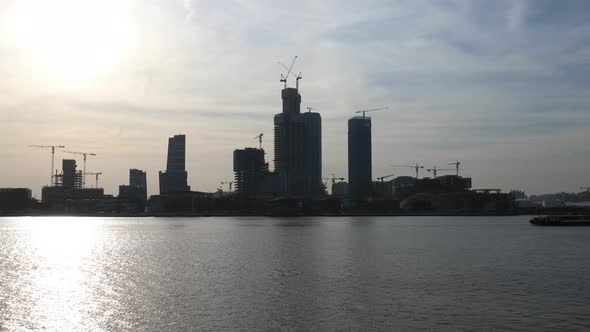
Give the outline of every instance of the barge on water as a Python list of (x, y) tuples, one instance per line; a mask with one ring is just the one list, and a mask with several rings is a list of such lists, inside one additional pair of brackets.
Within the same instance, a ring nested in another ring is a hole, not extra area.
[(590, 215), (557, 215), (553, 216), (536, 217), (530, 220), (530, 223), (534, 225), (545, 226), (590, 226)]

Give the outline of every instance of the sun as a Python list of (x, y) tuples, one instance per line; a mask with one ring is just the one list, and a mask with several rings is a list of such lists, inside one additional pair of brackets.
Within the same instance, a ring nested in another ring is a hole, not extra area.
[(14, 46), (21, 50), (32, 68), (46, 76), (73, 81), (89, 80), (102, 73), (109, 70), (122, 61), (128, 51), (131, 40), (129, 25), (124, 14), (121, 0), (18, 0), (10, 16), (8, 36)]

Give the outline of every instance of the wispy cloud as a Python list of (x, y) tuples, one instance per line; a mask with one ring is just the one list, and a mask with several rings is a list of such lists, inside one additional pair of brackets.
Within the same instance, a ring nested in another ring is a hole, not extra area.
[[(215, 190), (219, 179), (231, 176), (231, 149), (256, 144), (251, 138), (264, 131), (268, 160), (272, 160), (272, 117), (281, 108), (279, 75), (281, 70), (276, 61), (298, 55), (297, 71), (302, 71), (302, 105), (318, 108), (324, 120), (324, 172), (346, 175), (346, 119), (355, 108), (389, 106), (392, 110), (374, 115), (375, 174), (390, 174), (389, 164), (404, 162), (442, 163), (458, 159), (465, 160), (466, 172), (481, 186), (520, 187), (530, 191), (575, 190), (575, 181), (590, 182), (587, 172), (567, 165), (574, 160), (588, 167), (588, 160), (574, 157), (576, 151), (586, 151), (584, 145), (590, 138), (589, 106), (590, 24), (585, 16), (590, 6), (586, 1), (503, 0), (485, 1), (370, 0), (363, 2), (329, 0), (288, 2), (269, 1), (157, 0), (147, 1), (125, 0), (125, 11), (134, 35), (134, 48), (115, 66), (82, 85), (57, 86), (55, 77), (39, 76), (30, 68), (29, 57), (0, 40), (0, 97), (2, 141), (0, 175), (17, 163), (18, 144), (63, 140), (101, 150), (104, 159), (96, 158), (95, 165), (105, 172), (104, 182), (110, 192), (125, 181), (126, 167), (147, 168), (153, 193), (157, 188), (156, 172), (164, 164), (166, 136), (181, 132), (188, 133), (190, 185), (199, 190)], [(547, 154), (564, 156), (562, 161), (552, 160), (550, 165), (567, 170), (561, 174), (537, 163), (540, 157)], [(45, 158), (30, 150), (26, 156), (41, 166)], [(547, 176), (562, 179), (560, 188), (545, 185)], [(30, 175), (38, 173), (40, 168), (29, 166), (18, 171)], [(4, 3), (0, 5), (0, 19), (9, 13)], [(524, 160), (534, 160), (528, 167), (540, 169), (533, 171), (522, 167)], [(21, 184), (37, 188), (41, 182)], [(2, 36), (10, 32), (0, 27)]]

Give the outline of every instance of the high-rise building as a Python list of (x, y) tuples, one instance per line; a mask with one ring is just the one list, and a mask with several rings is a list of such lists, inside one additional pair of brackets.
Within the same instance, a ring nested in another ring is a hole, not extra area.
[(58, 184), (65, 188), (72, 189), (78, 189), (82, 188), (82, 174), (76, 171), (77, 165), (76, 160), (64, 159), (62, 162), (62, 175), (58, 177)]
[(349, 194), (354, 198), (359, 199), (363, 199), (367, 197), (371, 194), (372, 184), (372, 159), (371, 136), (371, 121), (370, 117), (360, 116), (356, 116), (348, 120), (348, 160)]
[(301, 96), (296, 88), (286, 88), (282, 90), (283, 112), (274, 116), (274, 131), (275, 171), (279, 178), (281, 192), (286, 195), (297, 196), (315, 196), (321, 194), (323, 190), (321, 179), (321, 117), (319, 113), (310, 112), (301, 114), (300, 110)]
[(146, 174), (144, 171), (136, 169), (129, 169), (129, 185), (119, 185), (119, 197), (125, 199), (139, 203), (142, 207), (147, 200), (147, 195)]
[(268, 165), (264, 159), (264, 149), (249, 148), (241, 150), (235, 150), (233, 154), (233, 168), (235, 176), (234, 181), (236, 192), (243, 195), (252, 196), (261, 193), (263, 189), (264, 178), (268, 173)]
[(162, 171), (159, 172), (160, 194), (165, 194), (173, 192), (186, 192), (190, 191), (190, 186), (187, 185), (187, 172), (185, 168), (186, 139), (186, 135), (176, 135), (170, 138), (169, 137), (168, 147), (167, 164), (166, 171), (162, 172)]
[(135, 169), (130, 169), (129, 172), (129, 185), (131, 186), (147, 188), (146, 173), (146, 172), (141, 170)]

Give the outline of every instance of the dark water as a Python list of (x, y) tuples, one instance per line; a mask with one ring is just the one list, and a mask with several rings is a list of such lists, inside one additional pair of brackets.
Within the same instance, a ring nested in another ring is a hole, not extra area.
[(180, 331), (197, 330), (501, 330), (590, 330), (590, 227), (550, 228), (530, 226), (526, 217), (358, 217), (349, 218), (272, 219), (262, 218), (141, 219), (125, 218), (0, 218), (0, 330)]

